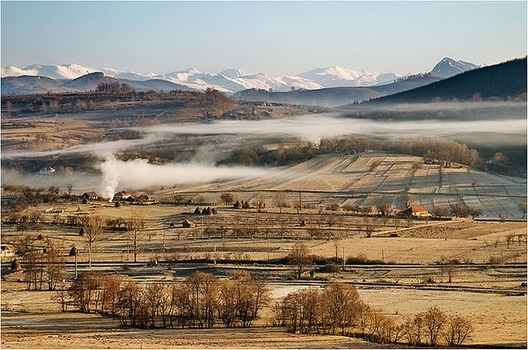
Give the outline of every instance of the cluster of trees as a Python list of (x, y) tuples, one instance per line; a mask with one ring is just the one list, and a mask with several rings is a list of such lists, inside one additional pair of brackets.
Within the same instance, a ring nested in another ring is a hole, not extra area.
[(276, 166), (281, 166), (308, 160), (319, 154), (330, 153), (344, 153), (355, 154), (371, 150), (377, 150), (394, 153), (408, 154), (432, 159), (449, 167), (453, 162), (468, 165), (475, 168), (483, 168), (484, 162), (479, 152), (475, 149), (471, 149), (466, 145), (452, 140), (433, 137), (419, 137), (400, 140), (392, 140), (378, 139), (362, 135), (350, 135), (345, 137), (321, 139), (319, 145), (307, 142), (300, 142), (296, 144), (281, 145), (275, 150), (269, 150), (263, 146), (259, 145), (246, 146), (236, 150), (226, 159), (219, 163), (226, 164), (237, 164), (251, 166), (267, 165)]
[(5, 203), (8, 205), (8, 209), (15, 211), (19, 211), (25, 209), (31, 205), (34, 206), (43, 203), (47, 203), (52, 204), (58, 201), (61, 196), (67, 196), (71, 195), (72, 185), (67, 185), (67, 192), (61, 193), (60, 189), (56, 186), (50, 186), (47, 190), (43, 188), (32, 188), (26, 185), (3, 184), (2, 186), (6, 194), (12, 194), (12, 201), (9, 203)]
[(413, 346), (436, 346), (442, 343), (451, 347), (460, 346), (466, 341), (473, 331), (472, 323), (466, 318), (456, 315), (448, 315), (437, 307), (432, 307), (425, 311), (410, 316), (399, 322), (385, 314), (380, 310), (373, 309), (363, 302), (354, 286), (340, 282), (334, 282), (327, 285), (322, 289), (308, 288), (290, 293), (281, 301), (276, 303), (273, 308), (276, 325), (287, 327), (289, 332), (307, 334), (313, 333), (326, 334), (335, 334), (359, 336), (370, 341), (384, 344), (393, 343), (406, 343)]
[[(259, 145), (247, 146), (236, 150), (225, 160), (220, 163), (227, 164), (238, 164), (250, 166), (260, 166), (264, 165), (281, 166), (308, 160), (318, 154), (329, 153), (346, 153), (355, 154), (371, 150), (377, 150), (394, 153), (408, 154), (431, 159), (445, 166), (449, 166), (453, 163), (465, 164), (476, 169), (486, 170), (504, 174), (519, 176), (526, 176), (526, 149), (521, 147), (516, 148), (512, 147), (503, 149), (499, 152), (494, 148), (480, 147), (486, 156), (490, 151), (494, 161), (486, 162), (478, 149), (468, 147), (468, 145), (453, 140), (434, 137), (418, 137), (399, 140), (389, 140), (379, 139), (362, 135), (350, 135), (346, 137), (321, 139), (319, 145), (301, 142), (297, 144), (280, 145), (277, 150), (269, 150)], [(497, 156), (505, 154), (500, 161), (496, 161)]]
[(110, 82), (102, 82), (97, 85), (96, 91), (100, 92), (119, 93), (128, 93), (132, 91), (132, 89), (130, 85), (125, 83), (121, 83), (118, 81), (112, 81)]
[(318, 151), (322, 153), (331, 152), (350, 153), (354, 154), (374, 149), (394, 153), (408, 154), (436, 160), (444, 162), (448, 165), (453, 162), (464, 164), (477, 168), (482, 167), (483, 163), (482, 158), (477, 150), (468, 148), (467, 145), (452, 140), (435, 137), (421, 137), (409, 138), (401, 140), (388, 140), (372, 138), (362, 135), (352, 135), (345, 137), (321, 139)]
[(482, 209), (475, 209), (471, 207), (462, 205), (457, 203), (453, 203), (446, 207), (437, 207), (433, 209), (432, 214), (438, 217), (445, 217), (449, 216), (460, 217), (477, 217), (482, 215)]
[[(24, 275), (27, 286), (27, 290), (41, 290), (47, 286), (48, 290), (55, 290), (62, 280), (68, 278), (68, 274), (64, 258), (60, 252), (56, 248), (50, 240), (42, 243), (42, 248), (29, 251), (24, 254)], [(16, 259), (12, 266), (12, 267), (18, 265)]]
[(223, 111), (234, 108), (238, 104), (235, 100), (227, 96), (223, 93), (215, 89), (207, 88), (203, 94), (202, 93), (200, 104), (205, 107), (213, 107), (221, 109)]
[(233, 164), (251, 166), (262, 166), (266, 165), (273, 166), (282, 166), (304, 161), (311, 159), (318, 153), (317, 147), (311, 143), (300, 143), (287, 145), (282, 144), (275, 150), (269, 150), (265, 147), (260, 145), (255, 145), (243, 147), (239, 149), (234, 150), (228, 158), (219, 162), (219, 164)]
[(220, 280), (212, 274), (196, 271), (182, 282), (138, 284), (127, 276), (116, 274), (108, 274), (98, 271), (86, 271), (79, 275), (67, 292), (73, 304), (82, 312), (97, 312), (119, 318), (123, 325), (141, 328), (173, 327), (190, 328), (211, 328), (218, 325), (229, 327), (250, 327), (259, 316), (264, 306), (268, 305), (270, 298), (268, 287), (260, 280), (252, 276), (246, 271), (233, 271), (226, 280)]

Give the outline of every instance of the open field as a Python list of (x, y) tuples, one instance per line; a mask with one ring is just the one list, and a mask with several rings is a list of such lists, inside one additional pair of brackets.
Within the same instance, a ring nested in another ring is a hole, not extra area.
[[(233, 269), (244, 269), (265, 280), (275, 302), (292, 292), (307, 287), (319, 288), (329, 281), (342, 281), (356, 286), (363, 301), (397, 321), (433, 306), (470, 319), (475, 329), (467, 345), (526, 348), (527, 225), (520, 204), (526, 200), (526, 179), (494, 175), (454, 163), (449, 166), (425, 163), (423, 157), (375, 151), (318, 154), (306, 161), (278, 167), (260, 167), (244, 177), (234, 171), (217, 180), (215, 171), (231, 169), (219, 166), (171, 168), (174, 164), (149, 155), (151, 151), (169, 155), (174, 163), (211, 162), (243, 145), (262, 142), (274, 151), (295, 137), (214, 132), (215, 123), (205, 123), (207, 107), (158, 109), (151, 106), (132, 110), (95, 111), (35, 118), (19, 118), (17, 128), (2, 130), (2, 151), (11, 152), (13, 169), (2, 169), (2, 184), (26, 185), (43, 190), (56, 186), (62, 194), (53, 201), (35, 204), (11, 212), (2, 207), (2, 241), (29, 250), (44, 250), (52, 244), (66, 263), (69, 276), (66, 287), (76, 274), (89, 269), (87, 237), (80, 235), (80, 217), (97, 216), (105, 220), (104, 232), (92, 247), (93, 270), (124, 273), (139, 283), (161, 282), (166, 283), (180, 282), (197, 270), (209, 272), (222, 279)], [(118, 320), (93, 314), (60, 311), (60, 303), (53, 299), (54, 291), (27, 291), (24, 272), (7, 273), (8, 260), (2, 264), (2, 348), (380, 348), (375, 344), (344, 336), (294, 335), (273, 326), (269, 308), (251, 329), (155, 329), (143, 330), (121, 327)], [(326, 273), (324, 264), (307, 266), (301, 280), (295, 278), (295, 266), (285, 264), (285, 259), (301, 241), (313, 256), (338, 264), (351, 258), (364, 263), (346, 265), (337, 273)], [(434, 211), (456, 205), (482, 211), (480, 221), (464, 218), (413, 219), (396, 215), (406, 207), (406, 201)], [(143, 205), (95, 200), (82, 201), (80, 195), (91, 190), (100, 193), (106, 186), (115, 192), (123, 190), (152, 196), (153, 201)], [(25, 163), (55, 161), (66, 166), (78, 156), (92, 157), (96, 164), (86, 162), (83, 169), (44, 175), (20, 171)], [(140, 136), (137, 127), (166, 122), (176, 122), (196, 127), (196, 133)], [(302, 112), (293, 108), (261, 106), (253, 117), (260, 119), (266, 111), (273, 119)], [(133, 235), (125, 223), (138, 218), (144, 226), (137, 233), (137, 259), (134, 263)], [(2, 202), (16, 209), (20, 194), (2, 189)], [(238, 209), (221, 201), (223, 193), (250, 204), (248, 209)], [(101, 170), (105, 154), (123, 157), (107, 173)], [(213, 215), (194, 214), (208, 206), (216, 209)], [(353, 207), (372, 208), (369, 214), (352, 211)], [(389, 207), (385, 215), (376, 211), (381, 203)], [(72, 247), (79, 249), (76, 257), (69, 254)], [(185, 220), (192, 221), (189, 228), (182, 226)], [(65, 194), (67, 185), (72, 185), (71, 194)], [(455, 262), (448, 272), (446, 265), (449, 261)], [(199, 180), (213, 173), (207, 182)], [(136, 134), (118, 134), (124, 130)]]
[[(507, 246), (507, 236), (526, 237), (526, 224), (522, 222), (435, 221), (396, 219), (386, 220), (369, 239), (358, 229), (364, 217), (304, 209), (299, 214), (291, 208), (268, 208), (266, 212), (250, 209), (235, 209), (219, 206), (216, 215), (193, 215), (194, 206), (162, 205), (125, 205), (118, 208), (109, 203), (94, 202), (87, 204), (72, 203), (54, 207), (61, 210), (60, 214), (45, 213), (47, 205), (35, 209), (42, 210), (44, 218), (72, 215), (79, 210), (110, 218), (146, 217), (146, 227), (139, 243), (138, 264), (133, 263), (131, 238), (125, 232), (108, 230), (94, 247), (94, 269), (125, 273), (142, 283), (155, 281), (167, 283), (181, 281), (197, 269), (224, 278), (231, 269), (243, 268), (267, 280), (276, 301), (292, 291), (309, 287), (318, 288), (329, 280), (340, 280), (356, 285), (364, 301), (397, 320), (436, 305), (449, 312), (470, 318), (474, 324), (475, 330), (467, 345), (491, 344), (522, 348), (526, 342), (526, 286), (526, 241), (515, 238)], [(141, 330), (121, 328), (117, 320), (100, 316), (60, 312), (59, 302), (50, 300), (55, 292), (30, 292), (25, 290), (25, 283), (17, 283), (22, 274), (7, 275), (2, 285), (2, 348), (79, 348), (206, 348), (361, 348), (380, 347), (353, 338), (337, 336), (292, 335), (279, 328), (253, 328), (249, 330), (215, 329), (211, 331), (172, 329)], [(395, 265), (349, 266), (335, 276), (318, 271), (314, 280), (294, 281), (294, 266), (228, 263), (240, 259), (267, 261), (286, 257), (294, 243), (303, 241), (313, 254), (326, 257), (359, 256), (399, 264)], [(74, 273), (74, 259), (67, 254), (73, 244), (81, 250), (77, 260), (79, 272), (88, 269), (86, 245), (77, 228), (46, 225), (37, 232), (57, 244), (66, 260), (71, 277)], [(215, 234), (205, 238), (206, 227), (224, 226), (229, 228), (255, 225), (258, 216), (259, 233), (252, 237), (233, 237), (230, 229), (223, 239)], [(445, 259), (458, 259), (461, 263), (453, 274), (453, 280), (449, 284), (442, 264), (435, 264)], [(2, 234), (4, 240), (13, 241), (20, 235), (37, 236), (33, 231), (21, 232), (12, 226), (4, 225)], [(312, 238), (305, 232), (314, 223), (333, 235)], [(197, 227), (184, 229), (180, 223), (185, 219), (196, 221)], [(270, 315), (258, 320), (257, 326), (271, 325)], [(326, 228), (329, 218), (340, 216), (331, 229)], [(178, 263), (178, 261), (207, 259), (205, 263)], [(282, 239), (278, 235), (279, 228), (287, 232)], [(158, 260), (159, 266), (147, 265), (154, 259)], [(308, 228), (298, 226), (301, 220), (307, 222)], [(264, 238), (264, 230), (269, 233), (270, 238)], [(398, 237), (388, 237), (396, 232)]]
[[(4, 282), (2, 286), (2, 348), (205, 348), (379, 348), (380, 344), (373, 344), (349, 337), (312, 335), (294, 335), (286, 333), (284, 329), (272, 327), (260, 328), (272, 322), (265, 315), (252, 329), (214, 329), (210, 330), (188, 329), (165, 329), (139, 330), (120, 327), (118, 321), (92, 314), (60, 313), (60, 304), (51, 300), (53, 292), (26, 292), (19, 283)], [(382, 309), (389, 316), (399, 320), (433, 306), (438, 306), (450, 313), (471, 318), (475, 329), (467, 345), (503, 346), (509, 348), (526, 347), (526, 295), (513, 295), (497, 294), (491, 289), (483, 293), (478, 293), (463, 291), (452, 291), (370, 287), (358, 286), (360, 295), (364, 301), (373, 307)], [(272, 295), (277, 299), (292, 291), (302, 288), (308, 288), (309, 284), (292, 282), (271, 283)]]
[(294, 204), (298, 203), (298, 196), (301, 191), (303, 205), (334, 202), (342, 206), (346, 205), (375, 206), (381, 202), (390, 204), (394, 208), (403, 209), (402, 194), (407, 193), (414, 203), (424, 206), (430, 210), (455, 204), (483, 210), (483, 217), (496, 218), (502, 215), (508, 218), (520, 218), (522, 214), (517, 207), (526, 197), (526, 179), (498, 176), (472, 170), (463, 166), (448, 168), (433, 164), (423, 164), (423, 158), (403, 155), (392, 155), (384, 153), (369, 152), (356, 155), (322, 155), (298, 165), (275, 171), (264, 177), (207, 185), (196, 186), (192, 191), (199, 192), (205, 197), (209, 190), (213, 193), (205, 199), (213, 200), (216, 193), (225, 191), (240, 192), (240, 196), (249, 201), (253, 199), (252, 194), (267, 194), (265, 199), (273, 200), (275, 193), (283, 190), (287, 195), (287, 202)]

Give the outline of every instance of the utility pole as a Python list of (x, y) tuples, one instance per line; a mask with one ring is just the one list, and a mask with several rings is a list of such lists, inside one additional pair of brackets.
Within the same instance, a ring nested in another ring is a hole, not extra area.
[(345, 248), (343, 245), (342, 249), (343, 253), (343, 272), (345, 268), (345, 259), (346, 261), (345, 256)]

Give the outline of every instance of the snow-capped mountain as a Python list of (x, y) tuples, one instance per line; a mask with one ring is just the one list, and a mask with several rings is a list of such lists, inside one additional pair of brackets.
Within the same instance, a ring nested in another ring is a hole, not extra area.
[(448, 57), (444, 57), (439, 63), (437, 63), (431, 72), (431, 75), (440, 77), (444, 78), (448, 78), (453, 76), (473, 69), (480, 68), (480, 67), (474, 64), (469, 62), (459, 61), (454, 60)]
[[(362, 87), (382, 85), (391, 83), (403, 75), (395, 73), (387, 73), (371, 72), (363, 69), (359, 70), (353, 70), (337, 66), (316, 69), (296, 75), (270, 76), (262, 73), (254, 74), (248, 74), (236, 68), (230, 68), (217, 73), (202, 72), (195, 68), (160, 74), (150, 72), (145, 74), (111, 68), (100, 68), (86, 67), (76, 64), (50, 65), (42, 65), (34, 64), (22, 69), (14, 66), (5, 67), (1, 69), (1, 77), (26, 76), (38, 76), (61, 80), (70, 80), (78, 78), (84, 75), (96, 72), (102, 72), (105, 76), (125, 80), (134, 81), (163, 80), (192, 89), (201, 90), (212, 88), (230, 94), (249, 89), (261, 89), (269, 91), (289, 91), (293, 89), (305, 89), (309, 90), (333, 87)], [(444, 77), (453, 75), (453, 69), (458, 69), (459, 73), (466, 70), (479, 67), (470, 63), (445, 58), (435, 66), (435, 68), (431, 74), (437, 76)]]
[(361, 70), (352, 70), (337, 66), (332, 66), (325, 68), (318, 68), (311, 71), (298, 75), (301, 77), (315, 82), (325, 87), (336, 87), (359, 86), (366, 86), (381, 85), (393, 82), (395, 80), (401, 77), (401, 75), (394, 73), (385, 74), (376, 72), (370, 72), (363, 69)]
[(197, 90), (204, 90), (208, 88), (213, 88), (226, 93), (234, 93), (251, 88), (278, 91), (289, 91), (293, 89), (319, 89), (327, 87), (346, 86), (369, 86), (389, 83), (402, 76), (394, 73), (384, 74), (362, 70), (352, 70), (336, 66), (321, 68), (297, 75), (271, 76), (262, 73), (254, 74), (247, 74), (238, 68), (230, 68), (217, 73), (202, 72), (195, 68), (170, 72), (163, 74), (149, 73), (145, 74), (108, 68), (101, 68), (85, 67), (75, 64), (53, 65), (39, 65), (35, 64), (22, 69), (14, 66), (2, 68), (1, 73), (2, 77), (27, 75), (32, 76), (41, 76), (61, 80), (71, 80), (90, 73), (101, 72), (106, 76), (121, 79), (140, 81), (145, 81), (151, 79), (162, 79)]

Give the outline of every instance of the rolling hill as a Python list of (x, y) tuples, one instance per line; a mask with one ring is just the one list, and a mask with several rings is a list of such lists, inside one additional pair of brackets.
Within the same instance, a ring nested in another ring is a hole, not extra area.
[(251, 89), (242, 91), (235, 94), (235, 98), (250, 101), (265, 101), (279, 103), (285, 103), (311, 106), (334, 107), (363, 101), (423, 86), (443, 79), (429, 74), (419, 74), (404, 79), (400, 79), (390, 84), (366, 87), (339, 87), (311, 90), (295, 90), (287, 92), (281, 92), (269, 91), (261, 89)]
[(101, 72), (93, 72), (71, 80), (62, 80), (39, 76), (29, 76), (7, 77), (1, 79), (1, 89), (3, 95), (10, 94), (32, 94), (52, 92), (53, 93), (80, 92), (95, 91), (100, 83), (110, 83), (115, 82), (128, 84), (134, 90), (138, 92), (151, 90), (158, 91), (171, 91), (175, 90), (188, 91), (194, 91), (191, 88), (165, 80), (159, 79), (137, 80), (118, 79), (105, 75)]
[(387, 96), (381, 97), (366, 103), (368, 105), (380, 105), (404, 103), (425, 103), (458, 100), (456, 101), (477, 101), (483, 99), (498, 100), (505, 100), (514, 99), (527, 93), (527, 59), (525, 57), (498, 64), (468, 71), (458, 75), (421, 87)]

